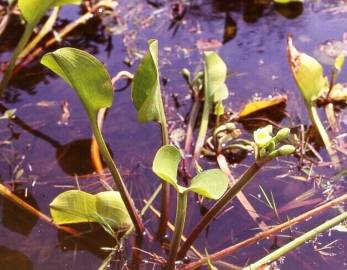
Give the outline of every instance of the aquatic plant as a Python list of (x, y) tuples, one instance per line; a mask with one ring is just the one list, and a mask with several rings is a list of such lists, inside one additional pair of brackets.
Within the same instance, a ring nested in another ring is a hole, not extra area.
[(113, 89), (110, 77), (105, 67), (93, 56), (81, 50), (72, 48), (62, 48), (54, 52), (45, 54), (40, 62), (62, 78), (75, 90), (81, 101), (87, 114), (95, 137), (102, 155), (111, 172), (112, 176), (129, 213), (138, 234), (142, 235), (144, 228), (142, 221), (135, 207), (131, 197), (124, 183), (121, 175), (115, 164), (107, 147), (97, 122), (97, 115), (99, 111), (104, 108), (108, 108), (112, 106), (113, 98)]
[[(140, 123), (144, 123), (153, 121), (161, 123), (162, 145), (169, 145), (169, 137), (168, 128), (160, 87), (160, 77), (158, 61), (158, 41), (153, 39), (148, 41), (148, 50), (138, 67), (133, 79), (131, 95), (132, 97), (132, 101), (137, 111), (137, 118)], [(170, 187), (165, 181), (162, 185), (162, 198), (161, 215), (158, 235), (160, 238), (165, 234), (169, 211), (169, 201)]]
[(0, 84), (0, 97), (2, 96), (11, 78), (18, 57), (28, 42), (32, 34), (34, 29), (49, 9), (53, 7), (58, 7), (69, 4), (80, 4), (82, 0), (47, 0), (43, 1), (39, 0), (18, 0), (18, 6), (26, 22), (25, 30), (15, 50), (12, 55), (11, 59), (7, 67), (6, 72)]
[[(340, 162), (336, 152), (332, 145), (329, 135), (324, 127), (317, 111), (317, 102), (320, 97), (322, 97), (323, 93), (329, 89), (329, 83), (328, 78), (323, 73), (323, 68), (317, 60), (310, 56), (297, 50), (293, 44), (292, 36), (288, 36), (287, 46), (289, 63), (293, 76), (303, 98), (311, 121), (318, 132), (325, 146), (327, 151), (331, 158), (334, 167), (340, 168)], [(338, 73), (335, 72), (330, 83), (330, 89), (335, 83)], [(337, 64), (337, 69), (341, 69), (344, 60), (338, 59)], [(329, 90), (328, 95), (332, 92)]]
[(196, 175), (191, 181), (189, 187), (185, 187), (178, 184), (177, 175), (178, 166), (181, 160), (181, 155), (179, 150), (173, 146), (168, 145), (160, 148), (156, 154), (154, 159), (152, 168), (155, 174), (160, 177), (160, 179), (174, 187), (177, 193), (177, 201), (175, 225), (175, 229), (172, 241), (171, 242), (169, 259), (167, 264), (166, 269), (171, 270), (175, 268), (175, 263), (180, 242), (183, 232), (185, 222), (187, 207), (187, 200), (188, 192), (193, 192), (207, 198), (217, 200), (223, 195), (227, 188), (228, 184), (228, 178), (220, 169), (212, 169), (204, 171)]

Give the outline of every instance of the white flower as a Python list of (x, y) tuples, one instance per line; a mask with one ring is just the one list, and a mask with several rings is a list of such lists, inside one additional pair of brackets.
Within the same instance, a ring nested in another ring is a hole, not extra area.
[(253, 137), (254, 135), (254, 141), (258, 148), (262, 148), (266, 146), (271, 142), (272, 138), (272, 125), (271, 127), (270, 125), (263, 128), (257, 129), (258, 130), (254, 131)]

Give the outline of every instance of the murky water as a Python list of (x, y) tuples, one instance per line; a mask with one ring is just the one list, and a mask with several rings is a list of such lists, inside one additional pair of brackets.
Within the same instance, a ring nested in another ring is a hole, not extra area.
[[(292, 33), (298, 48), (312, 55), (320, 45), (330, 40), (341, 40), (347, 24), (347, 13), (337, 13), (336, 7), (344, 2), (308, 1), (305, 5), (295, 4), (285, 8), (273, 5), (270, 1), (224, 1), (192, 0), (190, 5), (186, 7), (183, 18), (175, 22), (171, 20), (171, 2), (155, 5), (140, 0), (123, 1), (119, 4), (117, 21), (105, 19), (104, 23), (116, 33), (108, 34), (102, 22), (96, 19), (74, 32), (59, 46), (71, 46), (84, 49), (92, 53), (105, 63), (112, 76), (121, 70), (134, 71), (138, 62), (138, 55), (144, 52), (148, 38), (157, 38), (160, 43), (161, 72), (165, 82), (163, 88), (171, 129), (184, 126), (181, 120), (189, 112), (191, 101), (187, 99), (188, 89), (180, 73), (182, 67), (187, 67), (193, 72), (202, 68), (201, 48), (217, 47), (230, 72), (227, 82), (231, 95), (227, 104), (235, 112), (255, 96), (265, 97), (279, 93), (288, 95), (287, 111), (291, 117), (282, 120), (282, 125), (308, 123), (305, 108), (289, 72), (285, 46), (287, 34)], [(45, 213), (49, 213), (48, 205), (57, 194), (78, 184), (85, 190), (95, 192), (104, 189), (92, 172), (88, 158), (91, 134), (86, 116), (73, 91), (62, 81), (43, 68), (37, 59), (16, 74), (2, 108), (16, 108), (17, 120), (12, 122), (0, 121), (0, 141), (12, 139), (12, 145), (0, 145), (0, 177), (7, 184), (15, 180), (17, 193), (36, 208)], [(99, 230), (81, 241), (77, 241), (59, 233), (52, 227), (17, 208), (4, 199), (0, 199), (0, 269), (96, 269), (108, 253), (100, 248), (116, 244)], [(150, 171), (153, 156), (160, 145), (160, 130), (156, 124), (137, 125), (135, 111), (131, 104), (129, 86), (116, 93), (114, 105), (108, 115), (105, 125), (106, 139), (134, 197), (137, 207), (141, 209), (143, 198), (148, 198), (159, 182)], [(310, 209), (319, 201), (325, 200), (321, 190), (315, 189), (311, 204), (301, 205), (289, 211), (285, 206), (298, 196), (314, 187), (314, 180), (300, 181), (288, 176), (279, 177), (291, 170), (291, 176), (303, 175), (296, 171), (295, 159), (273, 161), (245, 190), (245, 194), (258, 197), (260, 193), (259, 184), (269, 193), (273, 192), (281, 220), (277, 220), (272, 210), (249, 195), (250, 200), (268, 224), (276, 224)], [(333, 231), (301, 247), (284, 258), (279, 265), (280, 269), (347, 269), (346, 233)], [(194, 245), (202, 251), (206, 248), (211, 253), (253, 235), (256, 227), (237, 200), (233, 201), (231, 209), (210, 226), (208, 236), (202, 236)], [(260, 257), (273, 248), (273, 240), (268, 240), (241, 251), (225, 260), (241, 266)], [(0, 61), (6, 61), (21, 32), (19, 22), (13, 19), (0, 43)], [(336, 215), (337, 211), (331, 210), (318, 218), (294, 228), (297, 233), (306, 231), (330, 217)], [(189, 232), (200, 216), (200, 212), (192, 197), (189, 204), (190, 211), (185, 232)], [(62, 8), (58, 27), (79, 16), (79, 9), (75, 7)], [(233, 168), (235, 175), (239, 176), (253, 159), (249, 156)], [(151, 232), (156, 232), (156, 218), (149, 214), (145, 217)], [(67, 103), (71, 115), (62, 126), (62, 105)], [(321, 167), (318, 172), (331, 177), (335, 172)], [(160, 269), (149, 262), (143, 269)], [(157, 251), (156, 244), (145, 243), (145, 246)], [(339, 80), (346, 81), (347, 77), (345, 68)], [(121, 270), (122, 258), (113, 268)], [(214, 167), (215, 163), (206, 161), (204, 165)], [(345, 192), (341, 186), (334, 194)], [(120, 81), (118, 89), (126, 84)], [(175, 100), (180, 105), (176, 111)], [(332, 242), (332, 249), (325, 246)], [(285, 243), (285, 237), (277, 245)], [(82, 228), (87, 231), (92, 228)]]

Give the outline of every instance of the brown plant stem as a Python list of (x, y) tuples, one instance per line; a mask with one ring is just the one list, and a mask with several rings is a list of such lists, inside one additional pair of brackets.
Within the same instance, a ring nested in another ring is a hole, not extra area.
[[(262, 231), (265, 231), (269, 229), (269, 228), (265, 222), (263, 221), (247, 198), (241, 190), (236, 196), (244, 208), (252, 219), (258, 226)], [(235, 186), (236, 181), (232, 175), (232, 174), (228, 166), (225, 156), (221, 154), (217, 156), (217, 162), (222, 171), (227, 175), (229, 179), (229, 184), (231, 188), (234, 184)]]
[[(229, 247), (218, 252), (209, 255), (208, 258), (212, 261), (219, 260), (226, 256), (228, 256), (257, 242), (266, 238), (277, 234), (282, 232), (287, 229), (301, 222), (306, 221), (328, 209), (347, 201), (347, 194), (344, 195), (323, 204), (294, 218), (288, 221), (274, 227), (264, 232), (261, 232), (250, 238)], [(196, 269), (207, 263), (207, 257), (191, 263), (183, 267), (182, 270), (191, 270)]]
[(263, 160), (258, 160), (250, 166), (236, 183), (235, 185), (228, 189), (224, 195), (218, 200), (202, 218), (199, 222), (195, 227), (188, 237), (186, 242), (182, 246), (178, 253), (178, 258), (183, 258), (189, 249), (189, 248), (194, 242), (201, 233), (208, 225), (218, 214), (238, 193), (243, 188), (248, 184), (259, 171), (261, 168), (269, 159), (261, 159)]
[(21, 208), (24, 209), (34, 216), (38, 217), (41, 220), (53, 226), (57, 229), (69, 234), (73, 236), (79, 236), (80, 234), (78, 231), (70, 227), (58, 225), (54, 223), (52, 219), (48, 216), (36, 209), (32, 206), (13, 193), (4, 185), (0, 183), (0, 195), (9, 200)]

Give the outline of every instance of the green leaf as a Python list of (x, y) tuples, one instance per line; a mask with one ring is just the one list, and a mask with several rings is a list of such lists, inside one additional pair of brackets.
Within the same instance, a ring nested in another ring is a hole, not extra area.
[(88, 114), (92, 121), (95, 121), (98, 110), (102, 108), (112, 107), (113, 89), (110, 77), (104, 65), (97, 59), (88, 53), (78, 49), (72, 48), (63, 48), (57, 50), (54, 52), (45, 54), (40, 62), (49, 68), (65, 80), (76, 92), (83, 104)]
[(338, 55), (335, 60), (334, 65), (335, 69), (339, 72), (340, 72), (344, 64), (345, 59), (345, 55), (341, 53), (341, 54)]
[(217, 200), (222, 196), (227, 189), (228, 185), (228, 176), (219, 169), (210, 169), (203, 172), (197, 175), (193, 178), (190, 186), (187, 190), (192, 191), (200, 195), (208, 198)]
[(209, 93), (209, 96), (213, 102), (218, 102), (223, 100), (227, 98), (229, 93), (228, 94), (228, 89), (225, 83), (226, 78), (227, 74), (227, 69), (226, 65), (222, 59), (221, 59), (217, 53), (213, 52), (204, 52), (205, 67), (206, 85), (207, 89), (207, 93)]
[(96, 200), (95, 196), (82, 191), (76, 190), (70, 190), (60, 194), (52, 201), (50, 205), (50, 209), (51, 215), (55, 223), (59, 225), (62, 224), (69, 224), (90, 222), (94, 222), (96, 218), (92, 217), (96, 214), (96, 208), (95, 204)]
[(157, 121), (162, 122), (163, 105), (161, 97), (159, 74), (158, 59), (158, 40), (149, 40), (148, 43), (149, 47), (147, 52), (139, 66), (135, 74), (132, 86), (132, 100), (135, 107), (138, 113), (137, 116), (139, 122), (144, 122)]
[(50, 211), (55, 224), (59, 225), (64, 224), (72, 224), (81, 223), (96, 222), (106, 227), (110, 227), (114, 229), (122, 229), (130, 227), (132, 223), (129, 215), (118, 191), (112, 191), (102, 192), (94, 195), (78, 190), (70, 190), (60, 194), (50, 203)]
[(100, 216), (106, 224), (110, 225), (113, 228), (125, 228), (131, 226), (132, 222), (125, 205), (123, 201), (119, 192), (115, 191), (107, 191), (105, 192), (101, 192), (96, 195), (96, 211)]
[(175, 147), (171, 145), (165, 145), (160, 148), (157, 152), (154, 159), (152, 168), (153, 172), (163, 180), (174, 186), (176, 190), (178, 190), (177, 177), (177, 171), (179, 163), (181, 159), (181, 155), (179, 150)]
[(27, 0), (18, 0), (18, 6), (23, 16), (29, 24), (35, 25), (38, 23), (48, 10), (50, 8), (56, 6), (62, 6), (68, 4), (80, 4), (82, 0)]
[(294, 46), (291, 38), (288, 38), (288, 49), (289, 59), (291, 70), (297, 85), (305, 101), (308, 105), (312, 104), (316, 99), (320, 97), (322, 93), (328, 86), (328, 81), (326, 77), (323, 77), (323, 68), (317, 60), (310, 56), (304, 53), (299, 52)]

